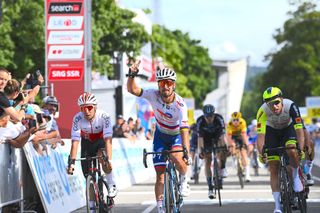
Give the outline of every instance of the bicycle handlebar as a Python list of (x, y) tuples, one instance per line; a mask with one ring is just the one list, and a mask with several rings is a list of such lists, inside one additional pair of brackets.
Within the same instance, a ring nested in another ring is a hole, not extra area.
[(300, 150), (296, 147), (288, 147), (280, 146), (282, 147), (267, 148), (263, 150), (263, 153), (266, 153), (270, 151), (275, 151), (284, 152), (286, 150), (295, 149)]
[(159, 154), (167, 156), (169, 156), (169, 154), (174, 153), (181, 152), (186, 153), (186, 149), (176, 150), (165, 150), (161, 152), (147, 152), (146, 149), (143, 149), (143, 163), (145, 167), (145, 168), (149, 168), (148, 167), (146, 159), (147, 155), (153, 154), (151, 155)]

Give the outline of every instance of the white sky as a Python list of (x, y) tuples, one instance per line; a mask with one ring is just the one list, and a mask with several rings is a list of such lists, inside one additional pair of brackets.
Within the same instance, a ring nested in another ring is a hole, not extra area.
[[(250, 56), (250, 65), (265, 66), (267, 63), (263, 61), (265, 55), (276, 48), (276, 44), (272, 37), (277, 28), (282, 28), (284, 22), (288, 19), (287, 12), (295, 10), (297, 7), (290, 6), (287, 0), (154, 0), (161, 1), (160, 14), (161, 23), (171, 30), (179, 29), (183, 32), (189, 32), (190, 37), (193, 39), (201, 40), (201, 45), (208, 48), (213, 59), (231, 59)], [(120, 0), (121, 5), (130, 8), (148, 8), (152, 10), (152, 0)]]

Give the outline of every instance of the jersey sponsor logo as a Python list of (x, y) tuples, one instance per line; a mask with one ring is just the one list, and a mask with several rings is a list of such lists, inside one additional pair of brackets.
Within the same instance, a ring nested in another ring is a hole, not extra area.
[(177, 103), (180, 107), (184, 107), (184, 104), (181, 102), (177, 101)]
[(158, 111), (161, 115), (162, 116), (165, 118), (170, 119), (173, 117), (170, 113), (165, 113), (158, 109), (157, 108), (157, 113)]
[(261, 123), (257, 123), (257, 128), (261, 128)]
[(301, 123), (302, 121), (301, 117), (297, 117), (296, 119), (295, 117), (295, 122), (297, 123)]

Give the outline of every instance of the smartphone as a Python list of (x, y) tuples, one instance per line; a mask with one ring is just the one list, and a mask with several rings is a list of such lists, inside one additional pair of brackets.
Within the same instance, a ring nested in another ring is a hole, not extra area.
[(30, 130), (32, 127), (36, 127), (37, 125), (37, 121), (34, 119), (29, 119), (28, 122), (28, 126)]
[(36, 113), (36, 121), (40, 124), (44, 123), (43, 122), (43, 118), (42, 114), (38, 113)]

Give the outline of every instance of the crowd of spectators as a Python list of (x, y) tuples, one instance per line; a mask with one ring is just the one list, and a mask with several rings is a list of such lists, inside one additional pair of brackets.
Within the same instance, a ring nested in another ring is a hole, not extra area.
[(16, 148), (22, 148), (28, 141), (32, 142), (33, 146), (41, 156), (47, 149), (46, 145), (50, 145), (54, 149), (58, 143), (64, 144), (60, 136), (55, 116), (57, 112), (59, 104), (57, 100), (54, 96), (48, 96), (44, 98), (42, 104), (35, 102), (35, 98), (39, 92), (44, 80), (40, 72), (29, 74), (20, 82), (12, 77), (9, 71), (3, 68), (0, 68), (0, 144), (9, 144)]
[(155, 129), (155, 124), (156, 123), (152, 122), (150, 127), (147, 131), (141, 124), (141, 121), (138, 117), (135, 121), (131, 116), (126, 122), (122, 115), (118, 115), (116, 121), (115, 125), (113, 127), (113, 137), (116, 138), (126, 138), (133, 142), (137, 140), (153, 140), (153, 137)]

